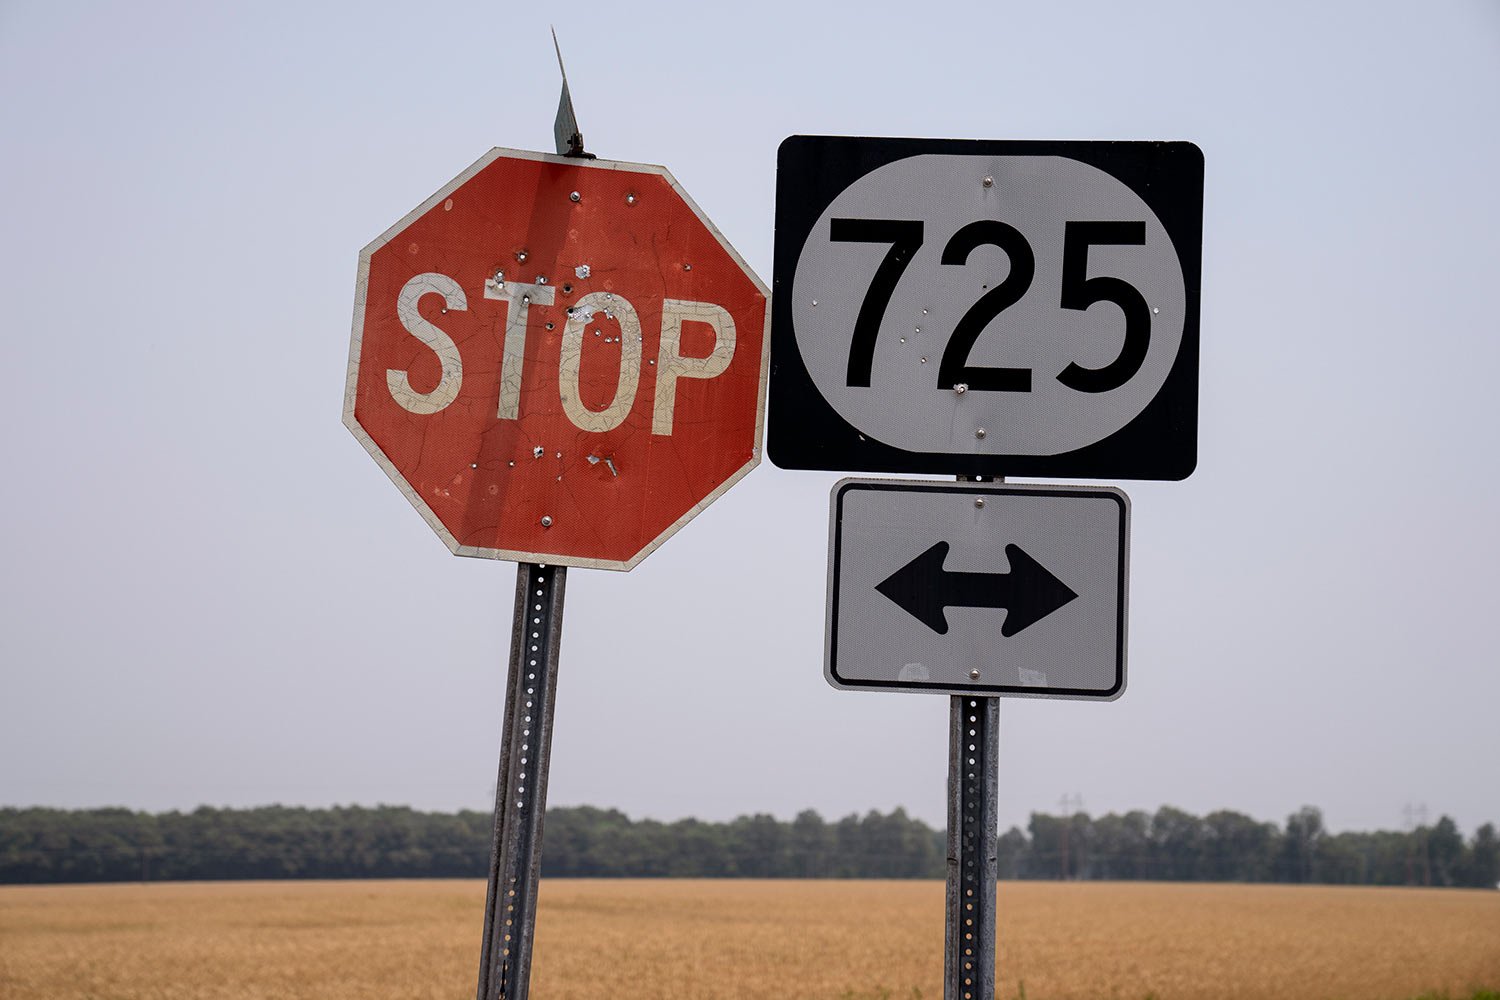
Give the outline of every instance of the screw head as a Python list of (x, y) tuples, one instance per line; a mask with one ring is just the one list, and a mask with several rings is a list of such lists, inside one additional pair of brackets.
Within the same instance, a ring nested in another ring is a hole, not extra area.
[(982, 183), (985, 188), (991, 188), (994, 184), (994, 180), (992, 176), (984, 176)]
[(550, 515), (543, 515), (540, 520), (540, 524), (545, 528), (552, 526), (553, 520)]
[(625, 200), (628, 205), (633, 205), (636, 201), (636, 195), (632, 193), (631, 194), (627, 194)]
[(985, 505), (985, 499), (982, 497), (977, 497), (974, 502), (976, 508), (980, 508), (982, 509)]
[(980, 427), (975, 430), (975, 437), (978, 439), (982, 439), (986, 437), (986, 432), (985, 428)]
[(976, 680), (980, 678), (980, 671), (977, 669), (971, 669), (969, 673), (970, 678)]
[(527, 251), (523, 250), (519, 250), (515, 255), (517, 262), (523, 262), (527, 259), (528, 255)]
[(969, 387), (967, 383), (958, 383), (954, 385), (954, 393), (961, 395), (967, 392)]
[(581, 201), (581, 196), (579, 192), (575, 191), (572, 191), (569, 196), (570, 201), (576, 203)]

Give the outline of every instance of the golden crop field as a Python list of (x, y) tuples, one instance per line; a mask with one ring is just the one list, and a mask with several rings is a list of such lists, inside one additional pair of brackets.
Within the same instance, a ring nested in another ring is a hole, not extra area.
[[(999, 886), (999, 998), (1053, 1000), (1222, 998), (1406, 1000), (1429, 991), (1467, 997), (1477, 988), (1500, 988), (1500, 891), (1128, 883), (1003, 883)], [(215, 883), (0, 888), (0, 996), (7, 1000), (88, 1000), (469, 998), (473, 995), (485, 891), (479, 881)], [(941, 997), (942, 887), (940, 882), (644, 880), (543, 880), (532, 991), (535, 1000), (629, 997), (633, 1000), (937, 1000)]]

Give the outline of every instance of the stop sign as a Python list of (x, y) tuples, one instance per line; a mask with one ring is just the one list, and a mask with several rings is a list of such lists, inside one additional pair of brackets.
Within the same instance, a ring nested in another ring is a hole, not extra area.
[(767, 360), (767, 289), (664, 168), (496, 148), (361, 251), (343, 421), (455, 554), (628, 571), (759, 462)]

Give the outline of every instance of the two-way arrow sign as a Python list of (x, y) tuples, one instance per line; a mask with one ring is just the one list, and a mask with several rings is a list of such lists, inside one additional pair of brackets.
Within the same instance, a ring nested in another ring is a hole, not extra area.
[(950, 548), (948, 541), (939, 541), (878, 585), (875, 589), (940, 635), (948, 633), (946, 607), (1004, 608), (1008, 611), (1001, 625), (1001, 636), (1011, 637), (1077, 598), (1077, 594), (1017, 545), (1008, 543), (1004, 550), (1011, 569), (1006, 573), (949, 572), (943, 568)]
[(833, 491), (826, 677), (837, 687), (1104, 699), (1117, 697), (1124, 687), (1128, 498), (1115, 488), (1019, 486), (971, 482), (943, 483), (854, 479), (841, 481)]

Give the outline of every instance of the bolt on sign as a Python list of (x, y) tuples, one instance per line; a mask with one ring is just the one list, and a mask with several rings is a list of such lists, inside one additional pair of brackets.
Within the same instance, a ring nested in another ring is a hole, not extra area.
[(360, 256), (343, 421), (456, 555), (627, 571), (759, 463), (768, 358), (768, 290), (671, 176), (658, 166), (495, 148), (364, 249)]

